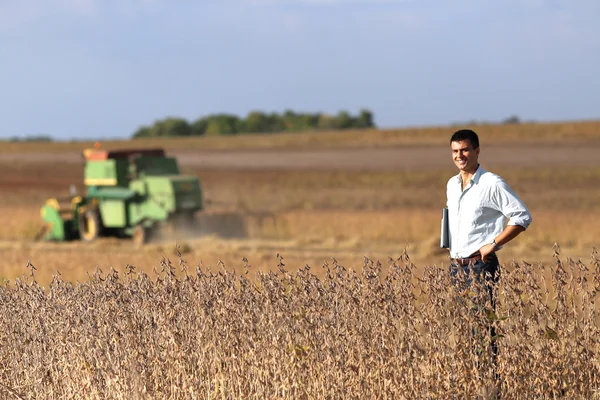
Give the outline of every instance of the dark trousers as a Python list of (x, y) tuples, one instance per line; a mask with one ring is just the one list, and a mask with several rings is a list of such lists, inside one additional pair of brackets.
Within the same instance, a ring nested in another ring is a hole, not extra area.
[[(487, 256), (487, 262), (480, 260), (478, 260), (471, 265), (459, 265), (453, 262), (450, 265), (450, 274), (455, 285), (459, 282), (458, 275), (462, 272), (466, 278), (465, 283), (469, 286), (475, 280), (482, 283), (482, 279), (488, 283), (497, 284), (499, 277), (499, 262), (497, 254), (493, 253)], [(489, 286), (489, 294), (491, 303), (495, 310), (495, 301), (492, 290), (491, 285)]]
[[(495, 365), (498, 351), (496, 340), (496, 333), (494, 325), (494, 320), (496, 317), (496, 300), (494, 296), (493, 287), (498, 283), (499, 277), (499, 260), (494, 252), (487, 257), (487, 262), (479, 260), (471, 265), (459, 265), (454, 262), (450, 264), (450, 273), (453, 284), (463, 286), (471, 287), (473, 282), (486, 283), (482, 288), (487, 288), (487, 295), (491, 305), (491, 312), (484, 310), (478, 310), (486, 313), (487, 322), (487, 328), (491, 338), (491, 346), (493, 361)], [(480, 305), (484, 308), (484, 303)], [(481, 301), (485, 299), (480, 297)]]

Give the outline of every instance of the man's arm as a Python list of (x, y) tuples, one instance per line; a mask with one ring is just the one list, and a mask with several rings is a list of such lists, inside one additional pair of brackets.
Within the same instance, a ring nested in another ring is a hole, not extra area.
[[(522, 226), (518, 225), (507, 225), (503, 231), (495, 238), (496, 246), (502, 246), (509, 242), (526, 229)], [(487, 256), (496, 250), (496, 247), (491, 243), (484, 246), (480, 249), (480, 253), (484, 262)]]
[[(495, 238), (496, 246), (501, 247), (512, 240), (528, 228), (532, 221), (531, 214), (526, 206), (506, 183), (504, 180), (501, 180), (493, 187), (491, 199), (497, 210), (501, 212), (509, 219), (504, 230)], [(484, 260), (492, 252), (496, 250), (494, 245), (491, 243), (484, 246), (480, 249), (481, 256)]]
[(495, 238), (495, 243), (496, 241), (497, 246), (502, 246), (510, 241), (520, 234), (521, 232), (526, 231), (524, 227), (520, 225), (508, 225), (499, 236)]

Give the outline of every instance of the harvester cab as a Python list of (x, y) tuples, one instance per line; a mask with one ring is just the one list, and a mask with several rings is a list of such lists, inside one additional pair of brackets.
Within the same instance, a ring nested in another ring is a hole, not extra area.
[(95, 148), (84, 150), (82, 154), (85, 162), (84, 173), (84, 184), (87, 192), (80, 196), (72, 194), (66, 199), (51, 198), (47, 200), (41, 210), (42, 218), (45, 222), (44, 239), (59, 241), (79, 239), (86, 241), (92, 241), (101, 236), (132, 237), (137, 244), (146, 243), (151, 235), (163, 225), (167, 225), (173, 222), (180, 223), (192, 228), (195, 224), (195, 213), (203, 208), (203, 195), (198, 176), (181, 174), (176, 158), (165, 155), (164, 149), (107, 150)]

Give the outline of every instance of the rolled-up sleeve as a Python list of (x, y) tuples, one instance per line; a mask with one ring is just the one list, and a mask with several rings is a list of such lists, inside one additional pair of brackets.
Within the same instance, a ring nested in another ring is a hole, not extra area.
[(492, 186), (492, 191), (491, 195), (492, 203), (496, 209), (502, 213), (508, 220), (507, 225), (519, 225), (526, 229), (529, 227), (532, 222), (532, 216), (529, 210), (523, 202), (503, 179), (499, 179), (497, 183)]

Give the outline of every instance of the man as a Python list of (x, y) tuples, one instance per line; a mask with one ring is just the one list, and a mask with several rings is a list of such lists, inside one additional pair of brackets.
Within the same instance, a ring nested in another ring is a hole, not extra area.
[[(449, 231), (449, 247), (451, 262), (451, 275), (454, 280), (461, 271), (467, 276), (473, 271), (477, 280), (483, 275), (485, 281), (497, 283), (499, 263), (496, 252), (528, 228), (532, 221), (532, 216), (525, 205), (501, 177), (482, 168), (478, 159), (480, 152), (478, 135), (474, 131), (467, 129), (456, 131), (450, 139), (453, 160), (460, 172), (448, 180), (447, 187), (447, 200)], [(492, 308), (495, 309), (495, 300), (493, 296), (493, 289), (490, 284), (488, 293)], [(492, 340), (492, 356), (495, 361), (497, 354), (497, 344)], [(495, 337), (495, 330), (492, 323), (488, 327), (491, 337)], [(473, 280), (470, 276), (466, 280), (467, 285)]]
[(532, 221), (531, 212), (501, 177), (482, 168), (478, 160), (480, 152), (478, 135), (473, 130), (465, 129), (454, 133), (450, 141), (453, 161), (459, 170), (458, 174), (449, 179), (447, 186), (447, 202), (449, 226), (449, 248), (451, 261), (454, 267), (467, 267), (471, 264), (476, 272), (487, 272), (495, 279), (498, 266), (497, 251), (529, 227)]

